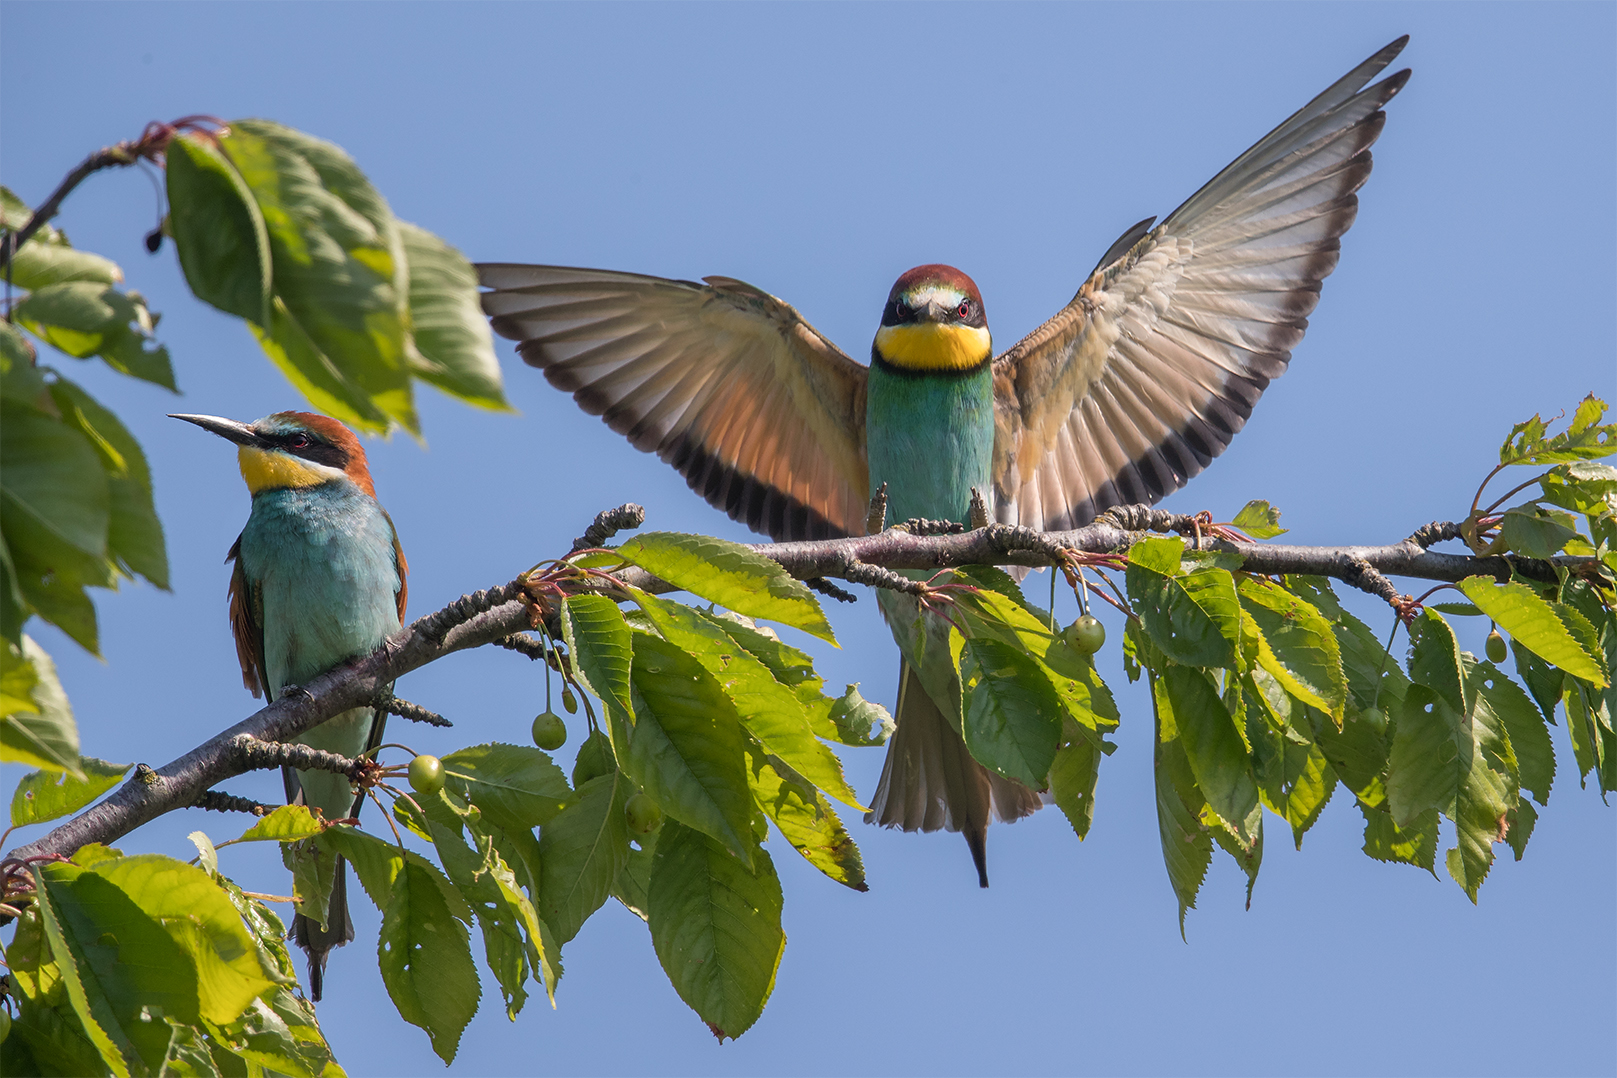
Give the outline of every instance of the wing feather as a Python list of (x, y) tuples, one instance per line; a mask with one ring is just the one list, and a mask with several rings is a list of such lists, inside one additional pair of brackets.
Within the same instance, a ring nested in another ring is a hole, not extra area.
[(230, 623), (238, 655), (244, 685), (256, 699), (267, 694), (269, 684), (265, 662), (261, 620), (258, 612), (261, 606), (256, 590), (247, 581), (239, 560), (240, 540), (239, 535), (227, 553), (227, 562), (234, 563), (228, 594), (228, 610)]
[(519, 341), (518, 352), (551, 382), (642, 450), (655, 453), (682, 473), (693, 490), (734, 518), (777, 539), (819, 538), (862, 533), (869, 491), (864, 442), (865, 369), (826, 340), (785, 303), (741, 281), (712, 276), (703, 284), (606, 271), (487, 263), (478, 267), (485, 310), (497, 332)]
[(1404, 47), (1401, 38), (1357, 67), (1249, 149), (1153, 229), (1126, 232), (1068, 306), (994, 362), (996, 395), (995, 488), (997, 518), (1052, 530), (1079, 526), (1113, 504), (1157, 502), (1206, 467), (1239, 432), (1269, 382), (1283, 373), (1340, 255), (1340, 240), (1357, 214), (1357, 192), (1372, 171), (1371, 148), (1386, 122), (1382, 107), (1405, 85), (1407, 70), (1371, 84)]

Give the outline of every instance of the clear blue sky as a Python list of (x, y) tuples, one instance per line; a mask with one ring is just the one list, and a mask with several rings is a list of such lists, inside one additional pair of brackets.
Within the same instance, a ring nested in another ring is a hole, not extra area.
[[(1459, 518), (1511, 422), (1613, 391), (1617, 247), (1613, 88), (1617, 9), (1607, 5), (682, 6), (6, 4), (0, 10), (0, 179), (35, 204), (90, 150), (185, 113), (269, 117), (337, 142), (352, 153), (400, 215), (438, 232), (474, 259), (560, 262), (683, 277), (735, 275), (785, 298), (855, 356), (865, 352), (890, 282), (910, 265), (946, 260), (974, 275), (1002, 347), (1055, 311), (1125, 225), (1172, 208), (1239, 152), (1361, 59), (1405, 31), (1414, 79), (1393, 103), (1358, 217), (1303, 344), (1229, 451), (1169, 506), (1226, 517), (1253, 496), (1274, 501), (1299, 542), (1392, 542), (1433, 518)], [(1578, 784), (1560, 731), (1561, 772), (1523, 864), (1500, 860), (1474, 908), (1454, 883), (1363, 857), (1359, 814), (1341, 789), (1298, 853), (1275, 826), (1250, 913), (1237, 870), (1220, 855), (1181, 943), (1153, 819), (1148, 700), (1123, 679), (1114, 645), (1103, 669), (1125, 708), (1120, 750), (1103, 767), (1094, 831), (1081, 845), (1054, 810), (991, 833), (992, 890), (978, 891), (962, 840), (857, 829), (873, 891), (854, 895), (780, 852), (789, 942), (772, 1003), (751, 1033), (721, 1048), (666, 984), (640, 921), (611, 903), (570, 946), (556, 1012), (536, 1001), (512, 1024), (487, 994), (454, 1070), (466, 1073), (1613, 1073), (1617, 993), (1617, 816)], [(149, 258), (140, 244), (157, 213), (149, 181), (131, 171), (92, 178), (58, 221), (77, 243), (117, 259), (163, 317), (184, 399), (59, 359), (130, 424), (149, 452), (174, 569), (172, 594), (141, 585), (99, 598), (106, 663), (36, 625), (60, 665), (90, 753), (161, 764), (250, 712), (225, 624), (226, 553), (249, 508), (229, 446), (161, 416), (176, 409), (249, 419), (301, 403), (238, 323), (190, 298), (170, 250)], [(562, 551), (599, 508), (639, 500), (656, 528), (747, 535), (525, 367), (500, 345), (516, 417), (488, 417), (423, 390), (426, 447), (404, 437), (369, 444), (378, 489), (410, 553), (412, 611), (420, 614)], [(398, 691), (455, 719), (454, 731), (396, 730), (423, 751), (525, 736), (543, 685), (526, 661), (505, 652), (459, 656), (405, 679)], [(425, 1036), (396, 1017), (375, 973), (375, 910), (356, 907), (360, 941), (333, 956), (322, 1022), (350, 1074), (437, 1073)], [(891, 703), (897, 657), (870, 600), (832, 611), (845, 650), (815, 649), (827, 678)], [(227, 837), (239, 821), (189, 811), (142, 830), (123, 845), (189, 857), (188, 830)], [(224, 866), (252, 887), (285, 890), (277, 859), (235, 848)], [(874, 789), (881, 751), (847, 752), (856, 788)], [(273, 798), (278, 778), (234, 780), (231, 790)], [(1384, 629), (1390, 616), (1366, 601), (1356, 609)]]

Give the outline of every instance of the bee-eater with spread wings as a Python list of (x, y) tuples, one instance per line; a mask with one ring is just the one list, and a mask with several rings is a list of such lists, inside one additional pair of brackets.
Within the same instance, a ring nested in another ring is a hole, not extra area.
[[(1152, 218), (1124, 232), (1062, 311), (994, 359), (981, 295), (969, 276), (949, 266), (923, 265), (900, 276), (887, 299), (867, 367), (852, 360), (779, 299), (733, 278), (707, 277), (704, 284), (597, 270), (506, 264), (480, 265), (484, 307), (496, 331), (518, 341), (521, 357), (640, 449), (658, 453), (713, 505), (778, 541), (861, 535), (872, 490), (887, 484), (889, 519), (927, 518), (967, 522), (973, 487), (989, 495), (997, 520), (1051, 530), (1078, 527), (1112, 505), (1155, 502), (1184, 485), (1227, 446), (1270, 381), (1283, 373), (1354, 219), (1387, 102), (1406, 84), (1408, 69), (1371, 84), (1408, 42), (1402, 37), (1366, 60), (1249, 149), (1154, 228)], [(868, 821), (909, 829), (963, 831), (984, 887), (989, 820), (1014, 821), (1041, 806), (1039, 793), (984, 768), (969, 756), (959, 730), (959, 687), (941, 664), (916, 662), (931, 633), (895, 632), (904, 653), (894, 733)], [(883, 590), (878, 597), (890, 624), (907, 626), (905, 597)]]
[[(390, 517), (377, 501), (363, 448), (346, 425), (322, 415), (282, 411), (249, 424), (205, 415), (175, 415), (237, 444), (240, 469), (253, 500), (248, 522), (227, 555), (235, 564), (229, 590), (229, 614), (245, 687), (271, 701), (347, 660), (369, 654), (401, 626), (407, 599), (407, 564)], [(300, 911), (293, 916), (292, 938), (308, 955), (310, 998), (320, 1001), (328, 952), (355, 938), (346, 898), (346, 867), (339, 856), (331, 867), (333, 884), (323, 922)], [(287, 801), (317, 808), (328, 821), (356, 817), (363, 801), (346, 776), (327, 771), (282, 769)], [(350, 758), (380, 745), (386, 714), (363, 706), (340, 714), (295, 739), (301, 743)], [(319, 859), (331, 856), (305, 844), (292, 855)]]

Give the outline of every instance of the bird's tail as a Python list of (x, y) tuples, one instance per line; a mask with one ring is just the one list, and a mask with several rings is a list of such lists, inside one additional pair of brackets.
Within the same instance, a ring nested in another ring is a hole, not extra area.
[(925, 691), (917, 675), (907, 662), (902, 665), (899, 696), (895, 713), (897, 727), (891, 738), (881, 778), (865, 821), (910, 831), (961, 831), (969, 845), (982, 888), (988, 886), (986, 867), (986, 832), (993, 817), (1009, 823), (1028, 815), (1042, 806), (1041, 796), (1020, 783), (992, 772), (972, 758), (959, 732)]
[(355, 938), (354, 926), (349, 913), (346, 891), (346, 863), (342, 856), (337, 856), (326, 926), (322, 928), (317, 922), (300, 913), (294, 914), (291, 935), (292, 941), (304, 950), (307, 957), (310, 1000), (320, 1002), (323, 991), (323, 977), (329, 953), (333, 948), (342, 946)]

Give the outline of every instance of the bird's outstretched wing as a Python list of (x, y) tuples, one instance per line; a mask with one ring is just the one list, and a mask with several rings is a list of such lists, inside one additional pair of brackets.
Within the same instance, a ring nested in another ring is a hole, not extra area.
[(1357, 190), (1371, 173), (1371, 148), (1385, 123), (1382, 108), (1407, 82), (1408, 69), (1367, 87), (1408, 42), (1403, 37), (1372, 56), (1244, 153), (1154, 229), (1131, 229), (1062, 311), (994, 361), (996, 404), (994, 479), (998, 519), (1049, 530), (1081, 526), (1112, 505), (1154, 502), (1182, 486), (1226, 447), (1269, 382), (1282, 373), (1339, 255), (1339, 240), (1356, 218)]
[(733, 518), (780, 541), (862, 534), (869, 496), (864, 430), (867, 370), (830, 343), (787, 304), (741, 281), (709, 276), (704, 284), (598, 270), (506, 264), (478, 265), (484, 306), (497, 333), (519, 341), (518, 354), (641, 450), (656, 453), (683, 474), (691, 487)]

